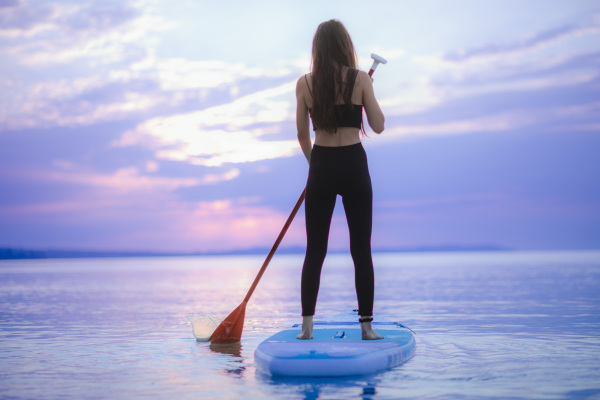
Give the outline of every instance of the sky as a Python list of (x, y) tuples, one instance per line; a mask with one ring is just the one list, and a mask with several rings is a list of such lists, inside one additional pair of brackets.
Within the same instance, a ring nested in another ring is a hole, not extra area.
[[(110, 251), (211, 252), (270, 248), (304, 187), (309, 167), (298, 146), (295, 127), (295, 82), (310, 70), (311, 40), (319, 23), (332, 18), (341, 19), (350, 33), (359, 57), (359, 68), (369, 70), (372, 52), (389, 60), (374, 75), (375, 92), (386, 118), (386, 129), (380, 136), (368, 130), (363, 142), (368, 155), (374, 193), (373, 250), (451, 246), (493, 246), (521, 250), (600, 249), (600, 3), (596, 1), (429, 0), (413, 1), (229, 1), (70, 1), (0, 0), (0, 247)], [(337, 203), (330, 236), (330, 250), (348, 249), (348, 233), (341, 201)], [(302, 208), (282, 243), (282, 247), (302, 247), (306, 242)]]

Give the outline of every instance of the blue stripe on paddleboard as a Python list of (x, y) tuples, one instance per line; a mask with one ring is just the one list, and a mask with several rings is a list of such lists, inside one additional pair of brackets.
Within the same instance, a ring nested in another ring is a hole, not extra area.
[(410, 340), (413, 336), (409, 331), (401, 328), (391, 329), (381, 329), (377, 331), (384, 336), (384, 339), (371, 341), (372, 340), (363, 340), (361, 331), (359, 327), (333, 327), (329, 328), (315, 328), (313, 332), (314, 339), (310, 340), (300, 340), (296, 338), (301, 329), (288, 329), (278, 332), (267, 339), (263, 342), (270, 342), (293, 343), (302, 344), (309, 347), (312, 343), (327, 342), (346, 343), (351, 342), (360, 343), (367, 347), (374, 344), (381, 343), (387, 343), (392, 342), (400, 345)]
[[(357, 325), (358, 327), (359, 322), (345, 321), (314, 321), (312, 325)], [(377, 326), (387, 326), (391, 325), (410, 330), (414, 334), (416, 333), (410, 328), (404, 325), (397, 322), (390, 322), (374, 321), (370, 324)], [(291, 328), (301, 328), (303, 324), (294, 324)]]

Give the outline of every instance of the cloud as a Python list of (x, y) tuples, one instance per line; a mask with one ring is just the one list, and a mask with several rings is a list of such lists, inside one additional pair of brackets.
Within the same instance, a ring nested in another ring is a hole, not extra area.
[(408, 135), (438, 135), (459, 134), (488, 132), (509, 130), (533, 124), (535, 120), (526, 113), (516, 112), (499, 114), (488, 116), (458, 120), (453, 120), (445, 122), (428, 124), (396, 126), (390, 129), (386, 130), (386, 136), (390, 137)]
[(5, 96), (1, 99), (0, 120), (0, 130), (14, 130), (37, 127), (69, 126), (88, 125), (103, 121), (118, 120), (147, 111), (170, 101), (167, 95), (156, 92), (154, 83), (141, 80), (126, 82), (99, 76), (91, 76), (82, 78), (49, 80), (28, 83), (22, 81), (5, 79), (0, 81), (0, 88), (4, 89)]
[(535, 51), (535, 47), (503, 57), (494, 55), (466, 58), (460, 62), (455, 62), (437, 54), (407, 54), (402, 61), (402, 66), (388, 65), (384, 68), (401, 68), (407, 71), (406, 76), (411, 78), (394, 85), (382, 85), (375, 82), (375, 88), (386, 116), (403, 116), (422, 113), (435, 107), (469, 97), (488, 96), (498, 93), (511, 93), (527, 91), (542, 91), (562, 87), (564, 88), (587, 84), (592, 85), (600, 76), (598, 48), (588, 49), (589, 45), (582, 36), (573, 36), (580, 38), (567, 46), (559, 41), (548, 41), (544, 47), (544, 52)]
[(23, 2), (15, 6), (0, 10), (0, 36), (11, 40), (3, 50), (4, 54), (10, 56), (12, 62), (37, 68), (43, 65), (61, 64), (91, 57), (97, 62), (104, 64), (142, 55), (144, 47), (152, 40), (152, 33), (158, 30), (167, 29), (170, 25), (134, 3), (126, 3), (115, 6), (104, 6), (57, 3), (41, 5)]
[(236, 87), (240, 81), (247, 79), (258, 79), (267, 77), (271, 80), (281, 77), (297, 76), (300, 70), (296, 65), (296, 61), (279, 62), (267, 67), (252, 67), (240, 62), (234, 63), (217, 60), (190, 60), (181, 58), (157, 59), (152, 54), (148, 58), (132, 65), (132, 69), (136, 71), (147, 71), (160, 85), (163, 90), (169, 91), (199, 88), (209, 89), (224, 86)]
[(239, 163), (291, 156), (297, 152), (298, 145), (296, 140), (264, 140), (269, 134), (279, 132), (278, 124), (294, 120), (294, 106), (289, 100), (293, 95), (296, 82), (289, 82), (282, 85), (247, 95), (227, 104), (212, 107), (199, 111), (171, 116), (154, 118), (140, 124), (133, 130), (127, 132), (113, 145), (118, 146), (142, 145), (154, 150), (156, 158), (187, 162), (195, 165), (218, 166), (228, 163)]
[[(14, 130), (37, 127), (90, 125), (99, 122), (133, 118), (141, 119), (148, 115), (180, 114), (181, 110), (192, 106), (196, 109), (221, 103), (226, 105), (212, 107), (210, 112), (214, 114), (212, 120), (216, 123), (216, 118), (231, 127), (234, 120), (237, 127), (261, 121), (281, 120), (280, 113), (290, 113), (290, 98), (294, 98), (291, 84), (278, 85), (282, 79), (288, 79), (294, 64), (282, 64), (271, 70), (248, 67), (242, 64), (231, 64), (218, 61), (186, 61), (178, 59), (168, 59), (160, 61), (155, 60), (137, 69), (116, 69), (105, 75), (98, 74), (81, 77), (62, 77), (55, 79), (47, 79), (28, 82), (22, 80), (0, 77), (0, 89), (5, 95), (0, 100), (0, 130)], [(251, 92), (243, 95), (244, 99), (238, 100), (241, 85), (244, 92)], [(279, 100), (266, 104), (270, 97), (279, 96)], [(252, 101), (257, 101), (256, 107), (252, 108)], [(245, 116), (244, 120), (238, 117), (241, 113)]]
[(67, 26), (68, 30), (75, 34), (82, 32), (86, 34), (100, 34), (108, 30), (114, 29), (136, 19), (142, 15), (141, 9), (134, 7), (129, 4), (125, 4), (118, 6), (104, 6), (96, 8), (89, 8), (75, 17), (67, 19)]
[[(193, 102), (198, 109), (234, 99), (242, 92), (259, 91), (272, 84), (276, 80), (298, 72), (298, 60), (272, 63), (269, 67), (252, 67), (240, 62), (231, 64), (220, 60), (192, 60), (181, 58), (157, 58), (155, 54), (160, 33), (174, 26), (174, 22), (167, 21), (151, 6), (142, 2), (128, 2), (116, 5), (74, 4), (53, 3), (41, 6), (26, 1), (18, 3), (8, 3), (0, 11), (0, 36), (7, 38), (0, 52), (0, 57), (10, 61), (0, 69), (0, 90), (4, 95), (0, 100), (0, 130), (15, 130), (40, 127), (89, 125), (99, 122), (131, 118), (144, 118), (146, 114), (160, 115), (176, 114)], [(17, 69), (21, 70), (23, 65), (40, 73), (26, 75), (13, 73)], [(267, 110), (263, 109), (260, 118), (264, 118)]]
[(48, 172), (45, 177), (51, 180), (85, 185), (109, 187), (123, 191), (152, 190), (161, 190), (172, 191), (178, 188), (201, 185), (212, 184), (225, 180), (229, 180), (234, 179), (239, 176), (239, 170), (232, 169), (222, 174), (208, 174), (201, 178), (184, 178), (162, 177), (142, 175), (138, 169), (134, 167), (118, 169), (114, 174), (109, 175), (93, 173), (63, 172)]
[[(0, 90), (2, 94), (0, 112), (0, 130), (12, 130), (36, 127), (69, 126), (91, 124), (100, 121), (120, 119), (152, 108), (172, 100), (158, 90), (158, 85), (148, 86), (150, 80), (142, 78), (124, 80), (115, 72), (123, 68), (122, 62), (134, 62), (144, 57), (156, 31), (170, 26), (165, 22), (161, 23), (148, 7), (144, 8), (140, 2), (115, 5), (75, 4), (62, 3), (38, 4), (22, 1), (0, 9), (0, 36), (5, 38), (0, 55), (6, 62), (0, 69)], [(101, 93), (100, 97), (92, 98), (91, 93)], [(102, 67), (110, 64), (112, 68)]]
[(600, 76), (600, 71), (598, 67), (598, 52), (566, 55), (555, 51), (553, 56), (489, 60), (484, 65), (477, 62), (467, 62), (462, 64), (450, 65), (431, 79), (431, 85), (439, 91), (443, 91), (461, 96), (485, 93), (504, 92), (530, 90), (540, 90), (563, 86), (573, 86), (591, 82)]
[[(476, 117), (450, 120), (435, 123), (398, 125), (386, 130), (381, 142), (400, 136), (425, 135), (449, 135), (506, 131), (537, 125), (548, 126), (562, 124), (581, 126), (580, 121), (595, 119), (600, 111), (600, 102), (566, 106), (559, 106), (547, 108), (539, 108), (523, 110), (515, 110)], [(592, 129), (597, 125), (591, 123), (583, 126)]]
[(5, 223), (12, 219), (20, 220), (24, 216), (30, 218), (37, 218), (41, 215), (66, 214), (72, 214), (81, 211), (90, 212), (97, 211), (104, 208), (125, 206), (132, 204), (128, 201), (124, 201), (116, 198), (110, 199), (103, 198), (101, 199), (87, 199), (83, 201), (80, 199), (74, 199), (50, 201), (48, 200), (27, 204), (6, 205), (0, 208), (0, 215)]
[(0, 0), (0, 8), (12, 7), (18, 5), (20, 1), (21, 0)]
[(44, 171), (18, 171), (11, 173), (12, 177), (18, 176), (22, 179), (37, 181), (56, 182), (111, 189), (121, 193), (146, 191), (171, 192), (179, 188), (213, 184), (234, 179), (240, 175), (240, 171), (236, 168), (231, 168), (220, 174), (210, 173), (197, 178), (189, 178), (169, 177), (150, 175), (157, 167), (155, 163), (151, 162), (145, 168), (149, 174), (145, 174), (136, 167), (129, 167), (121, 168), (110, 174), (104, 174), (96, 172), (83, 170), (70, 161), (55, 159), (52, 164), (55, 168)]
[(58, 5), (39, 4), (34, 6), (30, 5), (23, 1), (4, 1), (0, 6), (0, 37), (18, 38), (19, 37), (30, 37), (50, 29), (56, 28), (56, 24), (54, 21), (60, 17), (61, 12), (66, 13), (77, 8), (67, 7), (60, 8)]
[(600, 23), (596, 21), (586, 24), (570, 24), (545, 30), (511, 43), (490, 43), (477, 46), (471, 48), (447, 53), (444, 57), (445, 60), (456, 62), (461, 62), (477, 58), (500, 57), (537, 49), (541, 47), (550, 45), (567, 38), (590, 34), (595, 34), (600, 32)]

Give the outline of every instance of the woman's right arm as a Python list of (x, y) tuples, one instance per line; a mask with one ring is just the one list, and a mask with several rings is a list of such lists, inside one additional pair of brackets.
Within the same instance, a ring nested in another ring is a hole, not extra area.
[(359, 83), (362, 89), (363, 99), (362, 99), (369, 126), (379, 135), (384, 129), (385, 118), (375, 97), (372, 80), (367, 73), (363, 71), (359, 71), (359, 77), (360, 81)]
[(308, 162), (310, 163), (310, 157), (312, 149), (312, 145), (310, 136), (309, 119), (309, 112), (308, 107), (304, 98), (305, 92), (304, 88), (307, 87), (302, 76), (297, 82), (296, 91), (297, 108), (296, 113), (296, 120), (299, 144)]

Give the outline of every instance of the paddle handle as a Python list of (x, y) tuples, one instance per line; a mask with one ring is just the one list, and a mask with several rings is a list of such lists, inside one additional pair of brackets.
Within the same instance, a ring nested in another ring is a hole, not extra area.
[(300, 196), (298, 200), (279, 235), (256, 277), (245, 298), (244, 302), (248, 302), (266, 269), (270, 261), (274, 255), (278, 247), (286, 233), (301, 205), (305, 197), (306, 187)]

